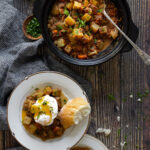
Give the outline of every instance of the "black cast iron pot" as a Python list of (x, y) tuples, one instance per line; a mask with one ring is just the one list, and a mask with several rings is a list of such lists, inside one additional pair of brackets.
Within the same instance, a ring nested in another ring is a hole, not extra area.
[[(34, 6), (33, 13), (35, 17), (39, 20), (43, 37), (47, 43), (51, 51), (53, 51), (56, 55), (57, 56), (70, 63), (83, 66), (87, 66), (99, 64), (104, 62), (108, 60), (117, 54), (120, 50), (124, 51), (128, 51), (133, 48), (131, 46), (131, 45), (127, 43), (127, 42), (121, 35), (116, 39), (118, 40), (113, 41), (111, 45), (105, 50), (101, 52), (94, 58), (89, 59), (85, 60), (81, 60), (79, 59), (73, 58), (65, 53), (66, 52), (61, 51), (56, 47), (51, 38), (50, 34), (49, 34), (47, 25), (48, 23), (48, 17), (51, 9), (55, 0), (36, 0)], [(116, 5), (119, 10), (119, 13), (122, 19), (121, 27), (126, 34), (135, 42), (138, 36), (138, 30), (136, 26), (134, 24), (131, 18), (131, 13), (127, 2), (125, 1), (127, 0), (112, 0)]]

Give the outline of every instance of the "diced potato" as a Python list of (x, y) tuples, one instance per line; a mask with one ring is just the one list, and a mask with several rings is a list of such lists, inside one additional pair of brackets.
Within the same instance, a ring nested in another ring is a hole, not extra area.
[(97, 24), (93, 22), (92, 21), (90, 28), (93, 32), (97, 32), (99, 30), (100, 26)]
[(27, 116), (26, 115), (23, 121), (23, 124), (28, 125), (31, 123), (32, 118)]
[(98, 54), (99, 53), (95, 50), (93, 51), (88, 53), (88, 56), (93, 56)]
[(100, 50), (103, 49), (104, 45), (104, 42), (101, 40), (97, 40), (97, 46)]
[(37, 127), (35, 125), (31, 124), (28, 129), (28, 131), (32, 134), (36, 131)]
[(32, 105), (31, 108), (31, 113), (33, 113), (38, 112), (38, 111), (40, 107), (37, 105)]
[(73, 26), (75, 24), (75, 20), (70, 16), (69, 16), (65, 19), (65, 23), (68, 25)]
[(87, 13), (86, 13), (82, 16), (82, 20), (86, 21), (86, 22), (90, 20), (91, 19), (91, 15), (90, 15)]
[(66, 6), (70, 11), (73, 7), (73, 4), (74, 3), (70, 2), (66, 4)]
[(109, 31), (108, 30), (107, 26), (102, 26), (104, 27), (100, 27), (99, 32), (100, 30), (100, 34), (105, 34)]
[(90, 3), (96, 6), (98, 3), (98, 1), (96, 0), (90, 0)]
[(59, 39), (54, 41), (55, 44), (60, 48), (65, 46), (65, 40), (63, 38), (59, 38)]
[(86, 13), (91, 14), (92, 14), (92, 8), (88, 7), (87, 6), (84, 10)]
[(52, 12), (51, 10), (52, 15), (58, 15), (59, 14), (59, 10), (58, 5), (54, 4), (53, 8), (52, 6)]
[(52, 94), (52, 96), (59, 97), (61, 96), (61, 90), (59, 89), (53, 89)]
[(111, 30), (110, 35), (113, 39), (116, 39), (118, 36), (118, 31), (115, 27), (115, 29)]
[(74, 9), (81, 9), (82, 8), (82, 4), (76, 1), (74, 1), (73, 8)]
[(88, 36), (86, 33), (83, 38), (83, 43), (86, 43), (90, 42), (93, 38), (93, 36)]
[(83, 34), (81, 30), (79, 29), (73, 29), (72, 35), (73, 33), (73, 38), (75, 39), (78, 38), (76, 39), (81, 39), (83, 36)]
[(44, 94), (46, 94), (50, 95), (52, 92), (52, 88), (48, 86), (49, 87), (45, 87), (44, 90)]
[(70, 53), (72, 49), (73, 48), (69, 45), (68, 45), (64, 48), (65, 52)]
[(87, 7), (89, 3), (89, 1), (88, 0), (84, 0), (84, 7)]
[(74, 40), (73, 34), (71, 32), (69, 35), (69, 39), (73, 45), (74, 44), (77, 42), (75, 38)]
[(42, 90), (39, 89), (35, 91), (32, 95), (33, 97), (37, 99), (43, 96), (43, 94)]

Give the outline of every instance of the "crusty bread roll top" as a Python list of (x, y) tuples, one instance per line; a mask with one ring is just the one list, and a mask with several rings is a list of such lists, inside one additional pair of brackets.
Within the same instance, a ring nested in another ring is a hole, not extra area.
[(64, 106), (61, 110), (59, 114), (59, 117), (61, 121), (61, 123), (65, 129), (70, 127), (71, 126), (75, 124), (79, 124), (79, 123), (82, 119), (90, 114), (91, 108), (88, 102), (82, 98), (75, 98), (71, 100), (65, 105)]

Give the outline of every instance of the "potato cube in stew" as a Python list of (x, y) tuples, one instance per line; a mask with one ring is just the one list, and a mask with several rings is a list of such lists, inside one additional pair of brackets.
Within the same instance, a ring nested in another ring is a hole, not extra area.
[(75, 38), (80, 39), (83, 37), (83, 34), (81, 30), (79, 29), (73, 29), (72, 35), (73, 33), (73, 38), (77, 39)]
[(87, 43), (91, 41), (93, 38), (93, 36), (89, 36), (86, 34), (85, 34), (82, 40), (83, 40), (83, 43)]
[(23, 124), (28, 125), (31, 123), (32, 119), (31, 117), (25, 116), (24, 121), (23, 119)]
[(45, 87), (44, 89), (44, 93), (46, 96), (46, 94), (50, 95), (52, 92), (52, 88), (48, 86), (49, 87)]
[(72, 33), (71, 32), (68, 36), (70, 41), (71, 41), (71, 44), (75, 44), (77, 42), (76, 38), (75, 40)]
[(91, 16), (87, 13), (86, 13), (82, 16), (82, 20), (86, 21), (86, 22), (90, 20), (91, 18)]
[(29, 132), (33, 134), (36, 130), (37, 128), (35, 125), (31, 124), (28, 129)]
[(92, 21), (90, 28), (93, 32), (97, 32), (99, 30), (100, 26), (97, 24), (93, 22)]
[(82, 8), (82, 4), (76, 1), (74, 1), (73, 9), (81, 9)]
[(73, 8), (73, 4), (74, 3), (70, 2), (66, 4), (67, 9), (71, 10)]
[(61, 96), (61, 90), (59, 89), (53, 89), (52, 94), (52, 96), (59, 97)]
[(37, 99), (43, 96), (43, 91), (39, 89), (38, 89), (31, 95), (36, 99)]
[(54, 41), (55, 44), (60, 48), (65, 46), (65, 40), (63, 38), (59, 38), (59, 39)]
[(72, 49), (73, 48), (69, 45), (68, 45), (64, 48), (65, 52), (70, 53)]
[(99, 53), (95, 50), (93, 51), (88, 53), (88, 56), (93, 56), (98, 54)]
[(98, 1), (96, 0), (90, 0), (90, 3), (96, 6), (98, 3)]
[(97, 40), (97, 47), (101, 50), (102, 50), (104, 46), (104, 42), (101, 40)]
[(101, 26), (99, 30), (100, 34), (105, 34), (109, 31), (108, 30), (107, 26), (103, 26), (102, 28)]
[(118, 36), (118, 31), (115, 27), (115, 29), (112, 29), (110, 33), (110, 36), (114, 39), (116, 39)]
[(88, 0), (84, 0), (84, 7), (87, 7), (89, 3), (89, 1)]
[(65, 24), (72, 26), (75, 24), (75, 20), (70, 16), (68, 16), (65, 20)]

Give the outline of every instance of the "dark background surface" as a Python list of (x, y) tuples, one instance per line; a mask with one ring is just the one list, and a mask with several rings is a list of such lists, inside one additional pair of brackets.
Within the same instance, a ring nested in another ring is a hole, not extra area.
[[(148, 96), (141, 101), (143, 103), (137, 102), (137, 92), (144, 92), (144, 90), (150, 88), (150, 67), (145, 66), (139, 57), (133, 49), (132, 51), (124, 53), (123, 52), (119, 54), (109, 61), (101, 65), (89, 67), (81, 67), (64, 63), (77, 73), (91, 82), (93, 87), (92, 112), (92, 117), (90, 127), (88, 133), (100, 139), (111, 150), (120, 150), (120, 142), (126, 140), (127, 144), (125, 148), (127, 150), (150, 150), (150, 96)], [(133, 19), (134, 23), (138, 26), (139, 30), (139, 35), (137, 43), (143, 50), (150, 54), (150, 0), (127, 0), (131, 9)], [(0, 131), (0, 150), (10, 147), (18, 146), (19, 145), (16, 141), (11, 135), (9, 131)], [(32, 0), (13, 0), (14, 6), (22, 12), (27, 15), (32, 14)], [(109, 137), (105, 137), (103, 134), (99, 135), (95, 134), (96, 129), (100, 127), (113, 129)], [(114, 95), (116, 100), (112, 101), (109, 100), (107, 95), (111, 95), (110, 94)], [(42, 52), (46, 51), (47, 47), (40, 48)], [(121, 120), (119, 123), (117, 120), (117, 116), (120, 116)], [(129, 98), (129, 94), (133, 94), (133, 99)], [(121, 130), (120, 134), (117, 133)], [(119, 108), (119, 111), (115, 108)]]

